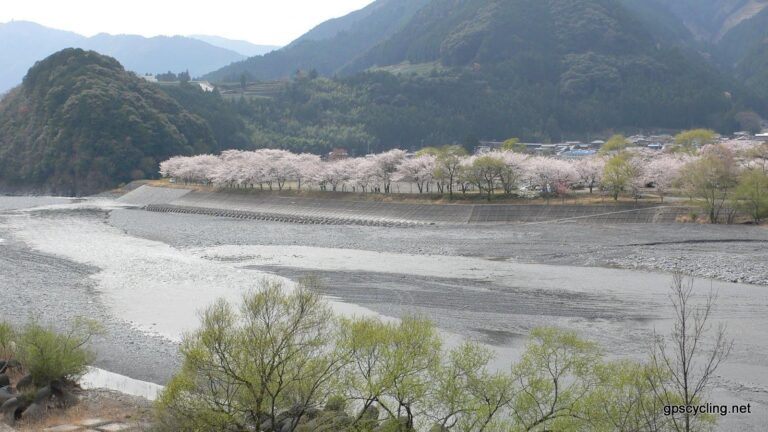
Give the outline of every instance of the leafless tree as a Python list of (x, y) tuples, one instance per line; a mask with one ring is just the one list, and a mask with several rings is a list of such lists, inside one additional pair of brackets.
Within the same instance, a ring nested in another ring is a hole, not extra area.
[[(700, 403), (707, 387), (719, 366), (730, 354), (734, 342), (727, 336), (725, 325), (721, 324), (713, 329), (711, 320), (718, 294), (711, 290), (701, 302), (696, 302), (694, 296), (694, 280), (678, 273), (674, 275), (670, 298), (675, 314), (675, 321), (671, 335), (667, 338), (656, 334), (651, 355), (651, 364), (658, 374), (667, 378), (662, 380), (649, 380), (657, 397), (667, 406), (693, 406)], [(684, 432), (698, 431), (703, 420), (686, 411), (678, 415), (671, 416), (671, 422), (674, 430)]]

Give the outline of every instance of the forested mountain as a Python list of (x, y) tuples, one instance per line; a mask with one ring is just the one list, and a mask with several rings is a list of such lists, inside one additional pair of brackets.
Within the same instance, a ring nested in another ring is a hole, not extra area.
[[(312, 80), (312, 74), (297, 78), (273, 100), (242, 101), (240, 109), (254, 129), (253, 140), (260, 146), (275, 146), (320, 152), (339, 145), (359, 152), (397, 147), (417, 148), (421, 146), (517, 136), (527, 140), (553, 140), (614, 130), (627, 131), (711, 127), (727, 133), (739, 127), (734, 118), (740, 111), (764, 110), (764, 102), (748, 91), (741, 81), (719, 69), (702, 54), (703, 41), (696, 38), (670, 9), (660, 9), (627, 0), (501, 0), (431, 0), (388, 37), (346, 63), (336, 63), (338, 78)], [(285, 63), (285, 74), (313, 68), (323, 73), (329, 72), (310, 56), (300, 58), (306, 63)], [(241, 64), (252, 76), (268, 76), (267, 56)], [(289, 52), (311, 38), (312, 34), (273, 55)], [(380, 12), (372, 11), (364, 19), (374, 22)], [(323, 41), (333, 47), (332, 38)]]
[(192, 76), (199, 76), (246, 57), (236, 52), (218, 47), (196, 39), (181, 37), (162, 37), (146, 38), (139, 36), (102, 34), (89, 38), (77, 34), (52, 29), (30, 22), (15, 21), (0, 25), (0, 94), (21, 83), (22, 78), (28, 69), (38, 61), (62, 49), (72, 47), (95, 51), (118, 59), (126, 68), (139, 74), (189, 71)]
[(238, 82), (244, 74), (251, 80), (267, 80), (288, 78), (298, 70), (316, 70), (324, 75), (332, 76), (350, 62), (396, 32), (411, 19), (414, 14), (429, 0), (377, 0), (365, 8), (343, 17), (328, 21), (316, 27), (286, 47), (262, 56), (255, 57), (233, 64), (206, 76), (208, 80)]
[[(761, 12), (736, 26), (724, 35), (718, 42), (715, 49), (715, 55), (725, 70), (733, 72), (738, 79), (742, 80), (751, 88), (758, 92), (764, 97), (768, 98), (768, 8), (764, 8)], [(768, 1), (764, 4), (768, 7)]]
[(768, 0), (620, 0), (630, 9), (650, 28), (652, 28), (668, 42), (673, 41), (701, 52), (725, 73), (734, 77), (764, 97), (768, 97)]
[(160, 89), (128, 72), (114, 59), (89, 51), (65, 49), (36, 64), (27, 74), (21, 86), (15, 89), (0, 102), (0, 188), (6, 190), (33, 191), (71, 195), (82, 195), (102, 190), (130, 180), (156, 176), (158, 163), (171, 155), (201, 153), (220, 150), (208, 121), (186, 110)]
[(662, 3), (668, 6), (669, 10), (678, 17), (695, 38), (702, 40), (716, 41), (724, 37), (727, 33), (746, 21), (758, 14), (768, 6), (768, 1), (764, 0), (667, 0)]

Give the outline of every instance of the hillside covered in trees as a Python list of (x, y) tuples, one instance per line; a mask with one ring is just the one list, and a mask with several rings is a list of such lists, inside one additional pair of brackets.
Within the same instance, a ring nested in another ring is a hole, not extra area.
[(172, 155), (210, 152), (219, 149), (215, 136), (206, 120), (186, 110), (163, 91), (128, 72), (114, 59), (78, 49), (67, 49), (37, 63), (27, 74), (22, 85), (14, 90), (0, 102), (0, 186), (5, 190), (33, 191), (71, 195), (81, 195), (96, 192), (131, 180), (156, 176), (158, 163)]
[[(343, 147), (355, 156), (397, 148), (417, 150), (424, 147), (460, 144), (471, 150), (481, 139), (502, 140), (515, 136), (524, 141), (550, 142), (641, 131), (670, 131), (705, 127), (724, 133), (760, 129), (760, 117), (768, 116), (768, 98), (759, 90), (768, 70), (768, 60), (756, 54), (768, 39), (760, 20), (767, 14), (766, 2), (730, 0), (726, 4), (710, 0), (699, 3), (623, 0), (378, 0), (362, 10), (320, 25), (282, 50), (234, 64), (208, 77), (230, 83), (209, 94), (190, 84), (154, 86), (126, 72), (116, 61), (93, 53), (68, 49), (34, 66), (21, 86), (0, 102), (0, 180), (5, 188), (31, 185), (43, 191), (82, 194), (136, 178), (156, 176), (158, 162), (168, 156), (232, 149), (276, 148), (319, 155)], [(683, 20), (686, 6), (696, 12)], [(269, 89), (265, 94), (249, 89)]]
[[(736, 76), (727, 73), (701, 55), (703, 46), (673, 12), (631, 0), (460, 0), (431, 0), (415, 11), (408, 9), (395, 32), (395, 1), (380, 1), (357, 13), (320, 27), (286, 48), (268, 56), (254, 58), (211, 75), (211, 79), (276, 78), (273, 58), (298, 56), (302, 61), (283, 63), (282, 76), (294, 78), (276, 98), (243, 101), (239, 110), (253, 127), (253, 141), (260, 147), (275, 146), (295, 150), (320, 152), (339, 145), (359, 152), (397, 147), (409, 148), (516, 136), (526, 140), (554, 141), (570, 136), (582, 136), (612, 130), (684, 129), (702, 126), (729, 133), (741, 127), (736, 120), (738, 113), (753, 110), (765, 115), (765, 103)], [(372, 22), (388, 23), (387, 29), (367, 51), (338, 42), (340, 38), (352, 37), (369, 45), (375, 41), (356, 32)], [(312, 56), (303, 56), (297, 49), (312, 40)], [(297, 69), (318, 72), (321, 78), (314, 73), (295, 74)]]
[(244, 74), (249, 80), (271, 80), (289, 77), (299, 69), (304, 70), (314, 69), (327, 76), (332, 76), (357, 57), (383, 41), (401, 28), (429, 0), (377, 0), (367, 7), (343, 17), (327, 21), (314, 28), (284, 48), (261, 56), (256, 56), (230, 65), (209, 74), (204, 78), (214, 81), (239, 81)]
[(558, 73), (557, 63), (539, 63), (540, 56), (554, 62), (551, 49), (562, 55), (572, 52), (596, 52), (623, 57), (673, 47), (682, 48), (697, 60), (718, 68), (726, 75), (743, 81), (753, 90), (768, 97), (768, 1), (760, 0), (422, 0), (415, 1), (378, 0), (363, 9), (319, 25), (283, 49), (235, 63), (207, 76), (212, 81), (238, 81), (243, 75), (252, 80), (285, 79), (299, 70), (315, 70), (325, 76), (348, 75), (373, 66), (389, 66), (405, 61), (413, 63), (440, 61), (443, 65), (465, 66), (473, 60), (482, 63), (515, 60), (534, 60), (533, 71), (540, 72), (543, 66), (551, 75)]

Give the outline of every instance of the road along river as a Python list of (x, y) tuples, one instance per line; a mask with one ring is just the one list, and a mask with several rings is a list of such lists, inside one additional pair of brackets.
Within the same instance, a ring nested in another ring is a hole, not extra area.
[[(511, 228), (443, 227), (431, 229), (293, 225), (140, 211), (109, 200), (76, 201), (36, 199), (16, 200), (0, 199), (0, 318), (20, 323), (32, 316), (59, 325), (72, 316), (85, 315), (104, 321), (109, 334), (97, 341), (98, 367), (134, 378), (162, 384), (179, 364), (174, 345), (184, 332), (196, 327), (198, 311), (220, 297), (237, 300), (243, 291), (255, 287), (260, 278), (271, 275), (291, 281), (312, 273), (325, 281), (324, 291), (340, 314), (379, 314), (390, 319), (414, 313), (432, 318), (452, 342), (461, 337), (476, 338), (495, 348), (500, 355), (495, 364), (505, 368), (522, 348), (530, 328), (553, 325), (576, 330), (584, 337), (599, 342), (610, 356), (644, 358), (654, 331), (669, 333), (672, 313), (667, 296), (671, 276), (661, 273), (584, 266), (526, 263), (516, 258), (524, 241), (532, 243), (551, 234)], [(696, 283), (697, 295), (718, 291), (717, 321), (726, 323), (735, 343), (734, 352), (718, 374), (710, 402), (719, 404), (751, 403), (752, 415), (728, 416), (721, 421), (722, 430), (762, 430), (768, 419), (768, 287), (701, 280)], [(578, 246), (552, 243), (551, 254), (569, 252)], [(640, 243), (643, 238), (623, 238), (623, 243)], [(487, 251), (486, 255), (464, 251)]]

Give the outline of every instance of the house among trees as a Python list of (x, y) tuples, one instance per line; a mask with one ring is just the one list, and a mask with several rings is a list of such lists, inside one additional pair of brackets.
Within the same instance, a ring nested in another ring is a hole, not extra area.
[(350, 154), (349, 154), (348, 150), (341, 148), (334, 148), (328, 155), (327, 157), (329, 161), (333, 161), (342, 160), (349, 158)]

